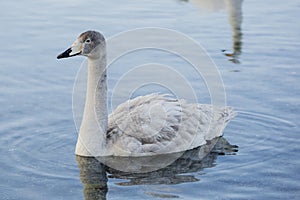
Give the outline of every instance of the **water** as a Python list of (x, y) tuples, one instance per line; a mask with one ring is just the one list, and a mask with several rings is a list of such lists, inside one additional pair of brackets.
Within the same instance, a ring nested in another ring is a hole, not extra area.
[[(242, 16), (241, 35), (238, 28), (232, 29), (236, 24), (230, 24), (229, 1), (184, 1), (168, 0), (157, 3), (152, 1), (107, 1), (99, 3), (98, 1), (35, 1), (29, 0), (21, 2), (8, 1), (2, 3), (1, 21), (0, 100), (1, 105), (0, 144), (1, 156), (0, 199), (83, 199), (85, 190), (81, 181), (86, 179), (80, 164), (88, 161), (78, 161), (73, 153), (77, 137), (72, 114), (72, 91), (76, 74), (82, 61), (80, 57), (61, 62), (55, 59), (56, 55), (69, 46), (80, 32), (89, 29), (101, 30), (107, 38), (129, 29), (144, 27), (163, 27), (182, 32), (202, 44), (219, 68), (226, 90), (227, 104), (234, 107), (238, 112), (238, 116), (229, 124), (224, 133), (226, 139), (230, 144), (239, 146), (238, 152), (231, 152), (231, 148), (217, 152), (213, 152), (203, 160), (194, 160), (189, 156), (178, 163), (156, 173), (140, 175), (111, 172), (107, 174), (107, 182), (99, 163), (97, 168), (100, 178), (95, 180), (101, 186), (96, 194), (109, 199), (162, 199), (166, 198), (195, 199), (300, 199), (299, 120), (299, 43), (300, 30), (295, 20), (299, 18), (300, 4), (295, 0), (287, 2), (261, 1), (243, 1), (236, 15)], [(112, 69), (109, 75), (112, 82), (118, 79), (120, 73)], [(142, 61), (138, 59), (124, 59), (126, 66)], [(191, 84), (197, 84), (196, 80), (191, 76)], [(210, 102), (205, 96), (201, 101)], [(151, 53), (157, 60), (156, 53)], [(107, 183), (108, 192), (104, 190)]]

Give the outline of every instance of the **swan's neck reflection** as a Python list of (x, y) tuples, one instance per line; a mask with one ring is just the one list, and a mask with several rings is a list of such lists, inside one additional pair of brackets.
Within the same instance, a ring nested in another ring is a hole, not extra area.
[(106, 199), (107, 187), (107, 179), (105, 167), (100, 161), (93, 157), (86, 157), (76, 156), (76, 158), (80, 172), (80, 177), (81, 181), (84, 186), (83, 192), (84, 194), (84, 198), (87, 200), (102, 200)]
[(239, 58), (240, 55), (242, 51), (242, 32), (241, 28), (242, 22), (242, 4), (243, 0), (225, 0), (225, 2), (227, 9), (229, 20), (230, 23), (232, 28), (233, 36), (233, 53), (226, 53), (225, 55), (229, 57), (231, 58), (229, 60), (234, 63), (240, 63)]
[[(114, 168), (105, 165), (100, 162), (101, 159), (92, 157), (86, 157), (76, 156), (76, 158), (80, 172), (80, 177), (81, 181), (84, 186), (84, 196), (86, 200), (95, 200), (106, 199), (106, 195), (108, 190), (107, 185), (107, 173), (110, 173), (109, 177), (114, 178), (122, 179), (127, 181), (121, 181), (117, 184), (122, 186), (141, 185), (175, 184), (187, 182), (195, 182), (200, 180), (190, 173), (200, 171), (206, 168), (215, 167), (215, 161), (218, 155), (233, 154), (237, 151), (237, 146), (229, 144), (227, 140), (222, 137), (210, 141), (206, 144), (195, 149), (184, 152), (177, 160), (165, 167), (152, 171), (149, 169), (154, 169), (153, 162), (162, 161), (165, 157), (161, 157), (162, 155), (143, 158), (122, 158), (114, 157), (104, 160), (105, 161), (113, 162), (114, 164), (119, 163), (123, 166), (127, 164), (126, 169), (131, 169), (126, 172), (118, 170)], [(135, 164), (144, 165), (142, 166), (138, 166), (139, 171), (142, 168), (148, 170), (141, 173), (136, 173), (131, 170), (135, 168)], [(156, 164), (160, 167), (161, 163)], [(118, 168), (121, 166), (114, 165)], [(173, 155), (166, 155), (169, 157)]]
[(198, 8), (202, 12), (200, 13), (211, 12), (217, 12), (223, 9), (227, 10), (229, 22), (231, 26), (232, 30), (233, 46), (232, 52), (227, 52), (227, 50), (223, 50), (224, 54), (228, 57), (229, 61), (230, 61), (234, 63), (240, 63), (239, 58), (242, 52), (242, 21), (243, 17), (242, 12), (242, 6), (243, 0), (185, 0), (183, 1), (189, 2)]

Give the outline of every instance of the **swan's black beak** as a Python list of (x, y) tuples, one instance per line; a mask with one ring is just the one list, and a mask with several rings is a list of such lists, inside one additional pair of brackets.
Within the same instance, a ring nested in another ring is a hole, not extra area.
[(66, 58), (78, 55), (80, 55), (82, 51), (82, 46), (81, 41), (80, 43), (77, 39), (73, 44), (72, 46), (62, 53), (57, 56), (57, 59)]
[(66, 58), (78, 55), (82, 54), (80, 53), (82, 52), (78, 52), (74, 54), (72, 50), (72, 48), (68, 48), (67, 50), (57, 56), (57, 59)]
[(57, 56), (57, 59), (65, 58), (70, 57), (70, 53), (72, 52), (71, 48), (68, 49), (62, 53)]

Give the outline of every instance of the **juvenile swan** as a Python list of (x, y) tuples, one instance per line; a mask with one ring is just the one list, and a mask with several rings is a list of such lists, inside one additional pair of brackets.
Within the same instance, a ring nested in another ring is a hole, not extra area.
[(234, 113), (230, 107), (225, 107), (221, 108), (210, 105), (194, 104), (187, 103), (183, 100), (179, 100), (171, 97), (165, 94), (151, 94), (131, 99), (120, 105), (108, 117), (107, 104), (107, 86), (106, 63), (106, 43), (103, 35), (95, 31), (88, 31), (81, 34), (72, 45), (69, 49), (57, 56), (58, 59), (70, 57), (78, 55), (82, 55), (88, 57), (88, 78), (86, 100), (84, 109), (83, 118), (79, 132), (75, 153), (81, 156), (145, 156), (178, 152), (188, 150), (206, 144), (206, 141), (223, 135), (223, 130), (229, 121), (234, 117)]

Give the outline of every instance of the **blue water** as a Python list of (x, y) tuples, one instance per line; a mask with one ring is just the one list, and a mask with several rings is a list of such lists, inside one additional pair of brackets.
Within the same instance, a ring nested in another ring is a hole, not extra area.
[[(0, 78), (0, 171), (0, 199), (84, 199), (84, 173), (80, 176), (81, 163), (90, 161), (77, 161), (74, 152), (77, 135), (72, 112), (72, 94), (75, 77), (83, 59), (79, 57), (63, 61), (56, 60), (56, 55), (69, 46), (80, 33), (88, 29), (99, 30), (108, 38), (126, 30), (145, 27), (161, 27), (176, 30), (191, 37), (205, 48), (219, 69), (226, 91), (227, 104), (235, 108), (239, 115), (225, 128), (224, 137), (230, 144), (239, 146), (237, 152), (232, 152), (230, 148), (220, 152), (214, 151), (201, 161), (191, 161), (190, 157), (181, 160), (164, 170), (154, 173), (140, 175), (101, 171), (101, 165), (97, 163), (100, 178), (95, 179), (100, 185), (105, 184), (95, 194), (110, 199), (173, 199), (300, 199), (299, 118), (300, 98), (299, 41), (300, 29), (296, 22), (300, 15), (300, 4), (297, 0), (283, 1), (242, 1), (239, 11), (242, 18), (241, 28), (233, 31), (227, 4), (222, 1), (183, 1), (169, 0), (157, 2), (145, 0), (137, 1), (64, 1), (39, 1), (28, 0), (23, 2), (7, 1), (1, 3)], [(157, 62), (160, 57), (174, 63), (177, 59), (164, 58), (164, 54), (150, 52), (147, 62)], [(135, 61), (134, 54), (124, 61), (127, 66), (134, 65), (142, 60), (138, 53)], [(120, 72), (113, 68), (109, 73), (109, 78), (113, 83), (120, 76)], [(190, 76), (191, 84), (196, 85), (198, 80)], [(154, 91), (146, 87), (141, 93)], [(200, 101), (209, 102), (204, 96)]]

